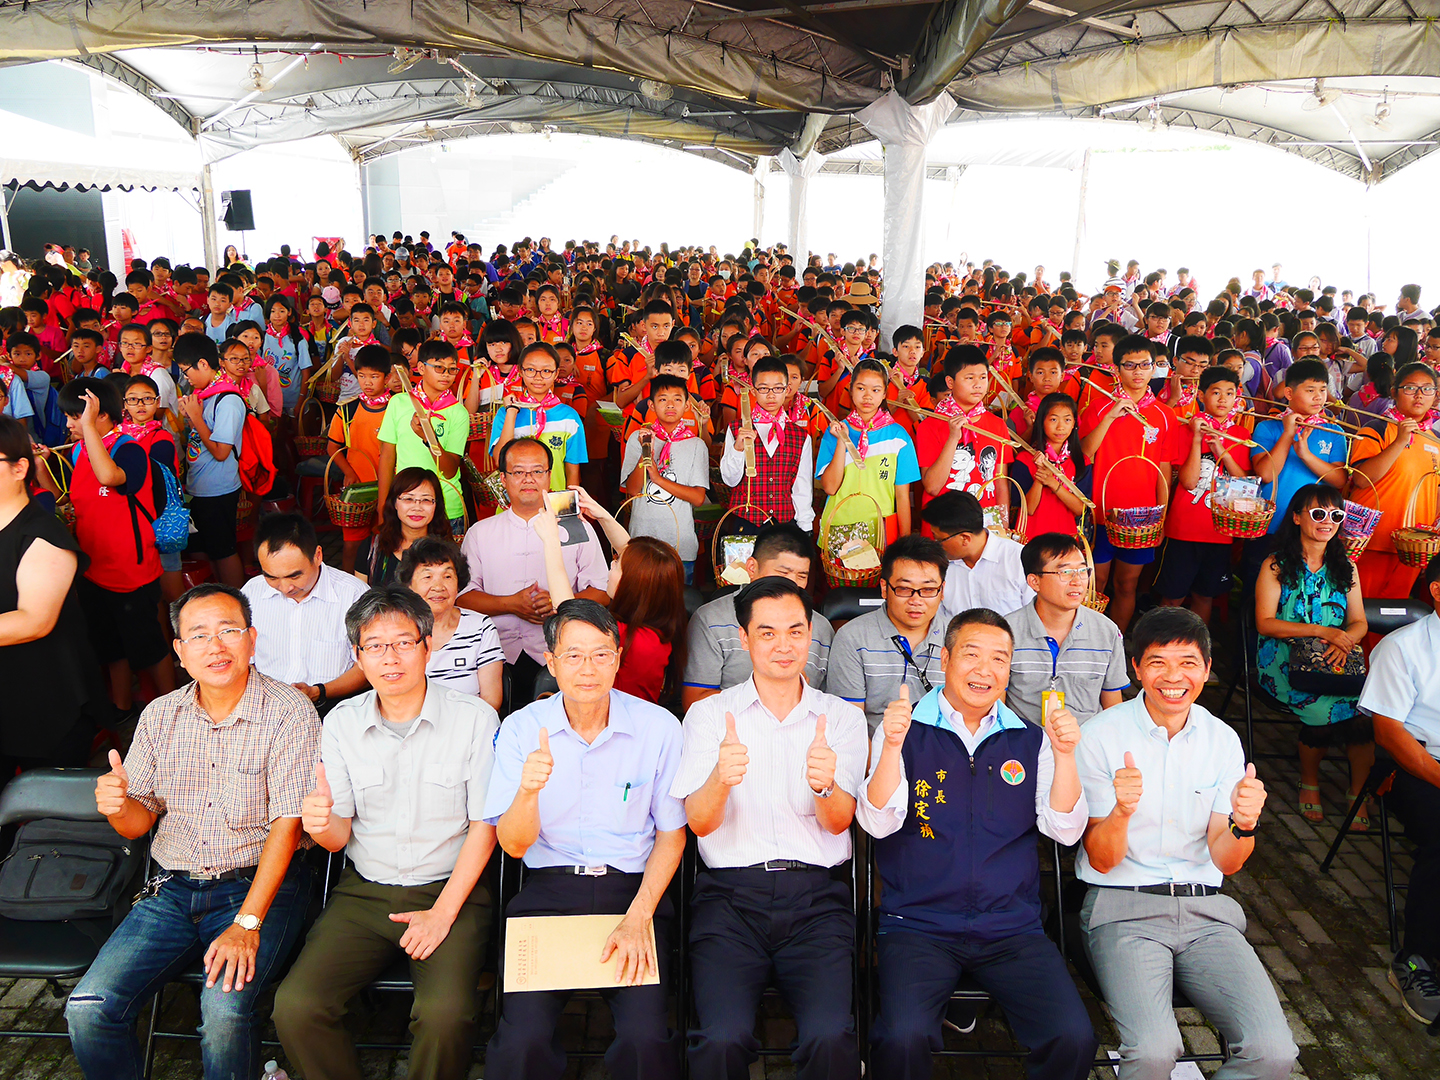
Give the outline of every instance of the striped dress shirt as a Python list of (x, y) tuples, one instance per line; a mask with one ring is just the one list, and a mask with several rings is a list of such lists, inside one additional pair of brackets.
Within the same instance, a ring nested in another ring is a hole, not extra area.
[(852, 857), (850, 833), (831, 834), (817, 823), (814, 794), (808, 782), (806, 761), (820, 715), (826, 717), (826, 740), (838, 757), (834, 787), (856, 797), (864, 777), (868, 751), (866, 716), (855, 705), (805, 684), (799, 703), (784, 719), (777, 718), (761, 701), (753, 678), (694, 704), (683, 723), (684, 745), (679, 770), (670, 791), (675, 797), (685, 799), (704, 785), (718, 761), (719, 744), (726, 734), (726, 713), (735, 717), (738, 740), (747, 748), (749, 763), (742, 783), (730, 789), (721, 826), (698, 841), (700, 854), (708, 867), (744, 867), (774, 859), (796, 860), (820, 866), (835, 866)]
[(349, 608), (368, 588), (354, 576), (322, 563), (319, 580), (309, 594), (298, 603), (283, 596), (261, 576), (250, 579), (242, 589), (252, 607), (252, 621), (258, 632), (253, 664), (263, 673), (284, 682), (317, 685), (339, 677), (356, 663), (345, 629), (345, 617)]

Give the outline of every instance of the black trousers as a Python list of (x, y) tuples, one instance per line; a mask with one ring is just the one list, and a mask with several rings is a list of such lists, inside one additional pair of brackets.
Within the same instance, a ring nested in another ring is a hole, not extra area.
[(697, 875), (691, 907), (690, 955), (698, 1028), (689, 1033), (688, 1059), (693, 1080), (747, 1080), (759, 1045), (754, 1035), (759, 1000), (772, 980), (786, 1000), (797, 1022), (798, 1044), (791, 1055), (798, 1080), (857, 1080), (860, 1067), (852, 999), (855, 916), (851, 908), (850, 884), (821, 871), (707, 870)]
[[(660, 984), (601, 991), (614, 1017), (615, 1038), (604, 1057), (610, 1076), (616, 1080), (670, 1080), (680, 1075), (680, 1037), (669, 1028), (666, 997), (670, 956), (669, 933), (673, 914), (668, 896), (657, 907), (654, 920), (660, 975)], [(560, 1080), (568, 1062), (555, 1026), (571, 995), (570, 991), (505, 993), (501, 1021), (486, 1050), (485, 1069), (486, 1080)], [(534, 874), (507, 907), (505, 916), (625, 914), (637, 891), (643, 875), (613, 873), (598, 877)]]
[(1433, 964), (1440, 962), (1440, 789), (1398, 767), (1392, 789), (1386, 797), (1387, 807), (1395, 812), (1404, 823), (1406, 834), (1415, 844), (1415, 857), (1405, 901), (1405, 913), (1401, 956), (1418, 953)]
[(994, 941), (945, 937), (908, 931), (882, 931), (878, 938), (880, 1012), (872, 1032), (871, 1071), (876, 1080), (927, 1080), (932, 1074), (932, 1052), (943, 1048), (942, 1016), (962, 974), (968, 974), (1000, 1004), (1018, 1041), (1030, 1049), (1026, 1070), (1030, 1080), (1082, 1080), (1089, 1075), (1098, 1043), (1088, 1015), (1057, 947), (1039, 930)]
[(537, 677), (546, 669), (527, 653), (522, 650), (515, 663), (504, 666), (510, 678), (510, 691), (505, 715), (513, 713), (533, 702), (535, 698)]

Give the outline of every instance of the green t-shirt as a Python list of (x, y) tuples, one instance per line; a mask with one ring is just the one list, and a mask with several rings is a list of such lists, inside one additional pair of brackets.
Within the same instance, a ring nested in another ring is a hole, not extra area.
[[(411, 467), (424, 468), (439, 476), (437, 464), (424, 438), (414, 432), (411, 423), (415, 409), (405, 394), (390, 398), (379, 429), (379, 441), (395, 445), (396, 451), (395, 472)], [(431, 417), (431, 423), (439, 443), (444, 450), (459, 455), (464, 455), (470, 427), (469, 415), (463, 403), (456, 402)], [(454, 520), (463, 518), (465, 513), (463, 496), (460, 486), (459, 471), (453, 478), (440, 477), (444, 493), (447, 519)]]

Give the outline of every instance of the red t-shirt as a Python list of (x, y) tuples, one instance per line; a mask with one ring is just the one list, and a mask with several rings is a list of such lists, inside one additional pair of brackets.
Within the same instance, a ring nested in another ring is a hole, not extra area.
[[(640, 627), (635, 632), (624, 652), (613, 688), (651, 702), (658, 703), (662, 694), (666, 670), (670, 657), (671, 645), (661, 640), (657, 631), (649, 627)], [(620, 640), (624, 642), (627, 634), (626, 623), (619, 624)]]
[[(1168, 406), (1156, 400), (1139, 411), (1154, 431), (1148, 432), (1135, 416), (1126, 413), (1111, 424), (1092, 461), (1093, 477), (1093, 497), (1101, 518), (1112, 508), (1127, 509), (1155, 505), (1158, 497), (1156, 470), (1135, 460), (1138, 455), (1160, 464), (1179, 465), (1189, 453), (1188, 428), (1180, 423)], [(1097, 394), (1097, 399), (1081, 414), (1079, 430), (1083, 440), (1098, 427), (1104, 415), (1116, 403)], [(1123, 466), (1111, 476), (1116, 464)]]
[[(1212, 479), (1218, 466), (1210, 446), (1210, 441), (1207, 436), (1202, 444), (1200, 477), (1196, 489), (1188, 490), (1177, 485), (1166, 520), (1165, 535), (1175, 540), (1228, 544), (1232, 542), (1232, 538), (1214, 529), (1211, 510), (1211, 497)], [(1245, 445), (1227, 443), (1226, 448), (1233, 461), (1245, 471), (1249, 472), (1251, 448)], [(1225, 434), (1233, 439), (1248, 440), (1249, 434), (1240, 424), (1231, 424), (1225, 430)], [(1185, 444), (1185, 454), (1181, 461), (1188, 458), (1191, 443)], [(1188, 430), (1182, 428), (1182, 432), (1193, 440)], [(1186, 443), (1184, 438), (1176, 441)]]
[[(1027, 517), (1026, 541), (1051, 531), (1073, 536), (1077, 535), (1077, 518), (1063, 503), (1053, 491), (1045, 489), (1042, 493), (1036, 510)], [(1023, 466), (1029, 471), (1032, 483), (1036, 483), (1034, 457), (1026, 451), (1016, 456), (1016, 464)], [(1076, 477), (1075, 459), (1069, 456), (1058, 468), (1072, 482)], [(1051, 467), (1056, 468), (1055, 463), (1051, 462)]]
[[(1003, 420), (987, 411), (969, 422), (975, 427), (994, 434), (993, 439), (966, 429), (961, 442), (957, 444), (944, 490), (966, 490), (976, 495), (982, 506), (996, 505), (1001, 496), (993, 477), (1013, 460), (1013, 450), (1008, 441), (1009, 432)], [(936, 417), (926, 417), (919, 425), (915, 438), (917, 459), (922, 472), (936, 461), (949, 437), (949, 424)], [(922, 498), (922, 507), (933, 497), (927, 491)]]

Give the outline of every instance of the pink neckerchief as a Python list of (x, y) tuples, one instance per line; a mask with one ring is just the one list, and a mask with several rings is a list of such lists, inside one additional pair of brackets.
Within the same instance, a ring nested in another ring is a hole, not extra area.
[(1047, 444), (1044, 452), (1044, 456), (1050, 463), (1060, 465), (1071, 458), (1071, 453), (1068, 440), (1061, 443), (1058, 450), (1054, 446)]
[(967, 410), (951, 395), (947, 395), (936, 404), (935, 411), (947, 417), (960, 416), (968, 420), (975, 420), (987, 412), (984, 401), (980, 402)]
[(507, 378), (504, 385), (504, 393), (513, 397), (516, 408), (527, 408), (533, 410), (536, 427), (536, 435), (543, 433), (547, 418), (547, 410), (563, 404), (552, 390), (538, 399), (529, 394), (524, 388), (517, 373), (513, 373), (511, 378)]
[[(793, 412), (782, 407), (773, 415), (757, 404), (752, 403), (751, 412), (751, 425), (760, 437), (768, 457), (773, 457), (778, 449), (788, 423), (799, 418)], [(759, 426), (761, 423), (770, 425), (767, 433), (761, 434)]]
[(158, 421), (152, 420), (143, 424), (139, 424), (126, 418), (118, 427), (119, 431), (137, 441), (141, 441), (145, 439), (151, 434), (161, 429), (163, 425)]
[[(1139, 401), (1132, 402), (1139, 412), (1157, 403), (1157, 399), (1153, 392), (1147, 387)], [(1129, 395), (1126, 395), (1127, 400)]]
[(361, 392), (359, 398), (363, 405), (373, 411), (381, 411), (387, 404), (392, 395), (388, 390), (386, 390), (377, 395), (371, 396)]
[(1180, 394), (1176, 408), (1186, 408), (1195, 401), (1198, 393), (1198, 383), (1193, 383), (1182, 380), (1180, 384)]
[[(1421, 430), (1430, 430), (1440, 419), (1440, 409), (1432, 407), (1419, 422)], [(1398, 425), (1404, 418), (1393, 405), (1382, 412), (1383, 417)]]
[(597, 341), (593, 340), (587, 344), (582, 346), (576, 342), (572, 342), (577, 358), (588, 355), (593, 352), (599, 352), (601, 347)]
[(564, 338), (568, 332), (569, 327), (568, 320), (558, 314), (548, 319), (542, 316), (537, 316), (537, 321), (542, 332), (549, 332), (560, 338)]
[[(196, 392), (197, 399), (203, 401), (224, 393), (237, 393), (244, 399), (248, 394), (248, 388), (234, 382), (226, 374), (219, 374), (210, 384), (203, 389)], [(251, 382), (247, 378), (246, 383)]]
[(863, 463), (869, 453), (869, 436), (871, 432), (894, 422), (893, 417), (886, 408), (879, 408), (867, 424), (857, 412), (853, 412), (847, 419), (847, 423), (859, 432), (859, 441), (855, 448), (858, 461)]
[(651, 424), (649, 429), (655, 439), (659, 440), (660, 446), (654, 457), (656, 467), (663, 469), (670, 459), (670, 451), (672, 443), (679, 442), (698, 437), (684, 422), (677, 424), (674, 431), (667, 433), (658, 421)]
[(163, 366), (154, 362), (154, 361), (147, 357), (140, 365), (140, 374), (148, 377), (153, 375), (154, 372), (164, 370)]
[[(1302, 417), (1298, 414), (1294, 414), (1297, 418), (1297, 425), (1303, 427), (1320, 427), (1326, 422), (1322, 415), (1317, 415), (1313, 417)], [(1278, 418), (1283, 424), (1284, 418), (1294, 412), (1290, 409), (1286, 409)]]
[(913, 374), (907, 375), (904, 368), (897, 365), (893, 370), (898, 372), (901, 376), (903, 386), (907, 389), (911, 388), (922, 380), (922, 375), (918, 367), (918, 364)]
[(1042, 398), (1040, 394), (1032, 392), (1027, 395), (1026, 406), (1031, 413), (1035, 413), (1037, 411)]
[(380, 344), (372, 334), (366, 340), (357, 342), (354, 334), (349, 337), (350, 347), (352, 351), (359, 348), (374, 344)]
[(414, 399), (418, 401), (426, 411), (427, 416), (432, 416), (457, 403), (458, 399), (451, 391), (445, 391), (438, 400), (432, 403), (421, 386), (416, 386), (412, 392)]
[(448, 338), (444, 339), (456, 349), (467, 348), (473, 346), (473, 341), (468, 333), (462, 333), (460, 340), (450, 343)]

